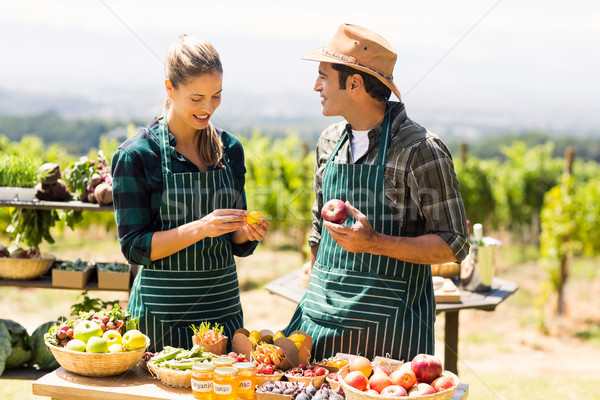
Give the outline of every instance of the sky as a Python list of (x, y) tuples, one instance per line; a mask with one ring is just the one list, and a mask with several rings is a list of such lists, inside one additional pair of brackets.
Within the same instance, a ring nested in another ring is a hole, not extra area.
[(170, 44), (182, 33), (196, 34), (212, 42), (220, 53), (224, 67), (223, 113), (277, 116), (320, 115), (319, 96), (312, 90), (317, 73), (317, 63), (299, 59), (307, 51), (327, 44), (340, 24), (346, 22), (364, 26), (382, 35), (393, 45), (398, 55), (394, 77), (411, 116), (428, 120), (485, 118), (490, 123), (522, 122), (542, 126), (569, 124), (600, 127), (600, 78), (600, 4), (595, 0), (565, 1), (474, 0), (372, 1), (227, 1), (87, 0), (4, 1), (0, 9), (0, 88), (46, 96), (56, 95), (82, 97), (92, 101), (138, 106), (150, 115), (160, 111), (164, 96), (164, 57)]

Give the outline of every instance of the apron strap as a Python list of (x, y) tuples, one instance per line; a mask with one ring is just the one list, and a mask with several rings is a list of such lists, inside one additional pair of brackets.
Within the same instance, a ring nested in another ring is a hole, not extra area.
[(171, 166), (170, 148), (168, 127), (166, 117), (162, 117), (159, 122), (159, 138), (161, 146), (161, 165), (163, 177), (165, 175), (171, 174), (172, 171)]
[[(382, 131), (380, 141), (378, 156), (378, 165), (385, 166), (386, 161), (387, 157), (387, 151), (390, 139), (391, 125), (391, 116), (390, 103), (386, 101), (386, 107), (383, 120), (382, 127)], [(329, 157), (328, 162), (332, 162), (337, 154), (340, 148), (348, 137), (348, 132), (346, 127), (343, 133), (336, 146)]]

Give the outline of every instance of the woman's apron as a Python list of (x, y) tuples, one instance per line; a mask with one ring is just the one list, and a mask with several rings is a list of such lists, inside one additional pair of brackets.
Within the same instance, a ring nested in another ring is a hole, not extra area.
[[(318, 360), (333, 356), (338, 352), (362, 355), (372, 359), (376, 356), (387, 356), (401, 360), (409, 360), (419, 353), (434, 353), (434, 330), (435, 304), (430, 265), (413, 264), (388, 257), (364, 253), (358, 254), (345, 251), (332, 239), (327, 229), (323, 228), (319, 248), (307, 291), (301, 300), (285, 333), (300, 329), (312, 336), (313, 342), (311, 358)], [(391, 121), (386, 108), (377, 163), (373, 165), (335, 163), (334, 158), (348, 135), (344, 134), (326, 164), (323, 175), (323, 202), (336, 198), (349, 202), (365, 214), (375, 230), (389, 236), (402, 236), (400, 225), (395, 221), (385, 196), (384, 181), (384, 172), (390, 136)], [(353, 225), (351, 215), (343, 225)]]
[[(189, 325), (205, 321), (216, 322), (224, 326), (224, 334), (232, 339), (234, 331), (243, 326), (243, 317), (239, 294), (239, 287), (235, 263), (228, 234), (213, 238), (205, 238), (184, 249), (169, 256), (152, 262), (140, 270), (133, 284), (128, 310), (133, 317), (139, 317), (139, 329), (151, 338), (150, 351), (159, 351), (168, 346), (191, 348), (193, 333)], [(203, 172), (173, 173), (171, 167), (171, 149), (166, 121), (162, 119), (160, 123), (161, 159), (163, 179), (163, 193), (160, 211), (156, 222), (159, 231), (164, 231), (201, 218), (218, 208), (234, 208), (235, 196), (232, 173), (224, 156), (225, 168)], [(231, 339), (227, 345), (231, 348)]]

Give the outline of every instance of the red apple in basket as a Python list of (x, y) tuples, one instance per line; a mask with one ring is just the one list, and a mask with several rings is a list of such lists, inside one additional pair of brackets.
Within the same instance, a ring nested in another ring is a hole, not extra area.
[(392, 397), (407, 397), (408, 395), (406, 389), (401, 386), (397, 385), (391, 385), (386, 387), (382, 390), (380, 394), (383, 396)]
[(361, 356), (357, 356), (350, 361), (349, 366), (349, 372), (358, 371), (362, 372), (363, 375), (368, 378), (371, 374), (373, 369), (372, 365), (369, 359), (365, 357)]
[(409, 390), (416, 384), (417, 380), (415, 373), (409, 368), (405, 368), (403, 369), (399, 369), (393, 372), (390, 376), (393, 385), (398, 385), (403, 387), (404, 389)]
[(342, 200), (336, 199), (332, 199), (325, 203), (321, 210), (321, 214), (323, 218), (327, 221), (334, 223), (339, 224), (343, 223), (348, 217), (348, 211), (346, 205)]
[(435, 392), (440, 392), (451, 388), (455, 385), (452, 379), (446, 376), (441, 376), (437, 378), (431, 383), (431, 386), (437, 391)]
[(431, 383), (435, 379), (440, 376), (443, 370), (442, 364), (439, 358), (435, 356), (427, 354), (417, 354), (411, 362), (411, 369), (415, 374), (418, 381), (425, 383)]
[(436, 393), (435, 389), (430, 385), (426, 383), (419, 383), (408, 392), (410, 398), (411, 397), (422, 396)]
[(352, 371), (345, 376), (344, 381), (350, 386), (360, 391), (366, 390), (369, 382), (366, 376), (360, 371)]
[(380, 393), (385, 387), (390, 386), (392, 382), (389, 376), (383, 372), (376, 372), (370, 377), (368, 387)]
[(391, 373), (391, 372), (386, 366), (382, 365), (378, 364), (380, 365), (375, 365), (373, 368), (373, 374), (375, 374), (377, 372), (382, 372), (388, 375), (388, 377)]

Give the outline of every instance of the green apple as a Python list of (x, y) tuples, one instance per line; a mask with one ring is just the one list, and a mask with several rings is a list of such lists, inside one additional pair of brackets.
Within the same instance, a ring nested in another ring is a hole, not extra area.
[(126, 350), (124, 346), (122, 344), (118, 343), (115, 343), (109, 346), (109, 352), (112, 353), (116, 353), (125, 352)]
[(86, 345), (86, 352), (91, 353), (108, 353), (109, 351), (108, 341), (101, 337), (93, 336), (89, 338), (89, 339)]
[(133, 329), (135, 330), (129, 330), (123, 335), (122, 340), (123, 345), (128, 351), (135, 350), (142, 348), (146, 345), (146, 337), (141, 331)]
[(108, 341), (108, 343), (109, 347), (114, 344), (121, 344), (122, 342), (122, 335), (116, 330), (108, 330), (101, 336)]
[(86, 343), (78, 339), (72, 339), (66, 344), (65, 349), (72, 350), (72, 351), (85, 352), (86, 350)]
[(85, 320), (77, 323), (73, 329), (73, 339), (78, 339), (86, 343), (92, 337), (102, 337), (103, 333), (104, 333), (101, 327), (98, 323), (89, 320)]

